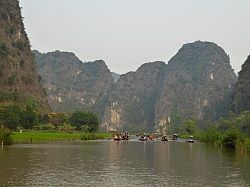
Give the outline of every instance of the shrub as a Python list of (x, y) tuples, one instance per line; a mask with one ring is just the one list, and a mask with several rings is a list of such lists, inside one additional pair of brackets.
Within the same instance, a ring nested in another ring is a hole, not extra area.
[(64, 124), (62, 123), (67, 122), (67, 118), (68, 118), (67, 114), (62, 112), (50, 112), (52, 113), (48, 113), (48, 119), (49, 123), (50, 123), (56, 127), (59, 127), (57, 126)]
[(215, 128), (211, 128), (205, 131), (200, 132), (198, 135), (198, 139), (203, 142), (212, 143), (219, 145), (221, 144), (222, 133), (220, 132)]
[(63, 124), (58, 126), (58, 130), (61, 131), (69, 131), (67, 132), (71, 131), (74, 131), (75, 129), (75, 127), (69, 124), (65, 123), (63, 123)]
[(237, 130), (231, 129), (230, 129), (225, 132), (225, 133), (222, 137), (222, 146), (225, 148), (235, 149), (235, 148), (244, 144), (244, 137), (242, 133)]
[[(79, 130), (83, 129), (88, 131), (91, 132), (95, 132), (97, 129), (99, 124), (97, 116), (95, 114), (88, 112), (76, 111), (70, 116), (69, 121), (73, 126), (76, 126), (76, 129)], [(82, 127), (85, 126), (87, 127)]]
[(8, 53), (8, 49), (4, 43), (0, 42), (0, 56), (6, 56)]
[(21, 95), (17, 93), (4, 92), (0, 92), (0, 101), (16, 101), (21, 99)]
[(31, 77), (23, 75), (22, 74), (21, 79), (25, 84), (26, 85), (32, 84), (34, 81)]
[(9, 37), (13, 37), (15, 33), (15, 25), (9, 25), (6, 29), (5, 31), (6, 33)]
[(106, 138), (101, 134), (91, 133), (83, 133), (80, 138), (82, 140), (91, 140), (102, 139)]
[(12, 74), (12, 75), (8, 77), (8, 85), (10, 86), (14, 85), (17, 81), (17, 77), (18, 78), (16, 74)]
[(0, 110), (0, 121), (5, 127), (10, 129), (15, 130), (17, 126), (19, 126), (21, 121), (20, 116), (21, 118), (21, 113), (22, 111), (20, 106), (14, 105), (7, 105), (9, 106), (2, 107)]
[(41, 124), (35, 125), (33, 126), (33, 130), (42, 130), (51, 131), (55, 130), (55, 126), (50, 123), (45, 123), (47, 124)]
[(5, 128), (2, 126), (0, 128), (0, 142), (3, 142), (4, 145), (11, 145), (13, 142), (13, 140), (11, 136), (11, 131), (9, 129)]
[(30, 47), (29, 45), (30, 44), (22, 40), (17, 40), (17, 41), (12, 43), (13, 47), (15, 47), (22, 51), (24, 51), (25, 48)]
[(55, 130), (55, 126), (49, 123), (45, 124), (41, 126), (43, 128), (40, 130)]

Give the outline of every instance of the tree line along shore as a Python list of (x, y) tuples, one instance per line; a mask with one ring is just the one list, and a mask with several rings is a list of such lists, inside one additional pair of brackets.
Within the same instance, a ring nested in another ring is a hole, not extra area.
[[(37, 113), (36, 105), (30, 101), (24, 108), (17, 105), (10, 105), (1, 108), (0, 117), (0, 138), (1, 144), (6, 145), (14, 143), (30, 143), (28, 142), (37, 143), (47, 141), (70, 140), (83, 140), (106, 139), (112, 138), (112, 133), (99, 132), (99, 122), (97, 117), (94, 113), (81, 111), (76, 111), (71, 113), (55, 112), (44, 114)], [(203, 121), (201, 122), (190, 119), (186, 120), (180, 120), (179, 124), (177, 123), (169, 128), (168, 134), (175, 133), (179, 134), (179, 137), (186, 138), (192, 136), (197, 140), (213, 144), (219, 146), (232, 149), (240, 149), (244, 148), (250, 151), (250, 111), (244, 111), (239, 114), (229, 112), (227, 116), (215, 122), (211, 121)], [(154, 132), (145, 132), (149, 134)]]

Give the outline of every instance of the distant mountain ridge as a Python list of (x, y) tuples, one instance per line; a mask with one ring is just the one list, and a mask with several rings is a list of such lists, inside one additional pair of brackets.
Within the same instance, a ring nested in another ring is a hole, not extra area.
[(178, 124), (180, 120), (187, 119), (203, 120), (206, 119), (217, 119), (222, 115), (226, 114), (232, 107), (232, 96), (237, 77), (230, 65), (229, 57), (221, 47), (211, 42), (206, 42), (196, 41), (196, 42), (185, 44), (167, 64), (163, 62), (152, 62), (141, 65), (135, 72), (130, 72), (116, 77), (117, 81), (113, 81), (114, 75), (108, 69), (103, 61), (98, 61), (86, 63), (82, 63), (74, 54), (61, 52), (57, 51), (52, 53), (42, 54), (35, 51), (38, 71), (43, 76), (43, 83), (48, 92), (49, 101), (53, 110), (58, 111), (70, 111), (78, 109), (94, 111), (98, 113), (101, 124), (101, 128), (107, 130), (133, 130), (137, 131), (141, 130), (165, 132)]

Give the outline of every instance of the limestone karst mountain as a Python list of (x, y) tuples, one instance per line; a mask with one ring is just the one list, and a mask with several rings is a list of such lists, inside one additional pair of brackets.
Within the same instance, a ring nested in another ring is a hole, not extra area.
[(18, 0), (1, 0), (0, 3), (0, 106), (3, 106), (11, 104), (19, 104), (20, 106), (25, 105), (28, 101), (32, 101), (36, 102), (39, 111), (44, 112), (50, 111), (46, 99), (45, 90), (41, 86), (39, 82), (40, 78), (37, 74), (35, 64), (32, 53), (30, 49), (30, 44), (26, 32), (25, 32)]
[(232, 100), (232, 94), (234, 86), (237, 80), (237, 77), (231, 68), (229, 58), (222, 48), (213, 43), (197, 41), (189, 44), (185, 44), (169, 62), (167, 66), (162, 62), (156, 62), (142, 65), (136, 72), (132, 72), (122, 75), (112, 90), (109, 97), (102, 123), (103, 128), (110, 130), (121, 130), (130, 129), (134, 130), (143, 129), (161, 131), (167, 131), (172, 126), (178, 125), (179, 118), (184, 119), (193, 119), (197, 120), (210, 119), (216, 119), (221, 115), (227, 113), (231, 106)]
[(147, 130), (154, 130), (155, 108), (155, 102), (157, 101), (160, 92), (162, 79), (164, 76), (166, 65), (163, 61), (143, 64), (136, 72), (130, 72), (122, 75), (118, 81), (115, 85), (110, 94), (102, 122), (102, 127), (109, 130), (122, 130), (127, 129), (136, 131), (144, 129)]
[(116, 83), (120, 77), (120, 75), (114, 72), (111, 72), (111, 73), (114, 83)]
[(181, 119), (187, 119), (202, 120), (207, 119), (214, 120), (227, 113), (232, 108), (232, 93), (237, 80), (237, 77), (231, 67), (229, 58), (223, 49), (214, 43), (197, 41), (197, 42), (185, 44), (168, 63), (166, 72), (162, 82), (162, 89), (159, 97), (155, 105), (155, 126), (156, 130), (167, 129), (178, 125)]
[(237, 77), (230, 65), (230, 61), (228, 56), (223, 49), (214, 43), (210, 42), (205, 42), (197, 41), (193, 43), (185, 44), (167, 64), (158, 61), (144, 64), (134, 72), (129, 72), (119, 76), (115, 82), (112, 76), (112, 74), (102, 60), (85, 63), (81, 62), (73, 53), (56, 51), (43, 54), (36, 51), (34, 51), (37, 63), (37, 67), (39, 72), (43, 78), (42, 82), (47, 91), (49, 103), (53, 111), (65, 111), (84, 110), (93, 111), (98, 114), (102, 129), (108, 130), (161, 131), (167, 131), (173, 127), (177, 127), (181, 120), (189, 119), (200, 120), (209, 119), (214, 120), (227, 113), (232, 108), (232, 96)]
[(103, 111), (105, 106), (108, 92), (111, 88), (114, 82), (110, 72), (103, 60), (97, 60), (93, 62), (88, 62), (84, 63), (79, 60), (73, 53), (56, 51), (55, 52), (41, 53), (37, 51), (33, 51), (36, 59), (38, 72), (43, 77), (42, 82), (47, 91), (49, 103), (53, 111), (58, 111), (71, 112), (77, 110), (83, 110), (96, 112), (99, 116), (99, 117), (103, 115)]
[(247, 58), (247, 59), (242, 66), (242, 68), (240, 72), (239, 71), (239, 76), (234, 96), (234, 110), (237, 114), (238, 113), (244, 110), (250, 110), (250, 54)]

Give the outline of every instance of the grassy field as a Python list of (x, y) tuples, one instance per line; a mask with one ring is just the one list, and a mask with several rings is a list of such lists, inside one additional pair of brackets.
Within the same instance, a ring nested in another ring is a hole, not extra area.
[(250, 152), (250, 138), (246, 138), (245, 142), (246, 140), (245, 144), (246, 142), (246, 146), (249, 152)]
[(72, 132), (55, 132), (37, 131), (29, 131), (20, 133), (18, 132), (12, 133), (11, 137), (13, 138), (13, 143), (30, 143), (32, 140), (32, 143), (37, 143), (49, 141), (56, 141), (75, 140), (84, 140), (103, 139), (110, 138), (111, 136), (111, 134), (107, 133), (92, 133)]

